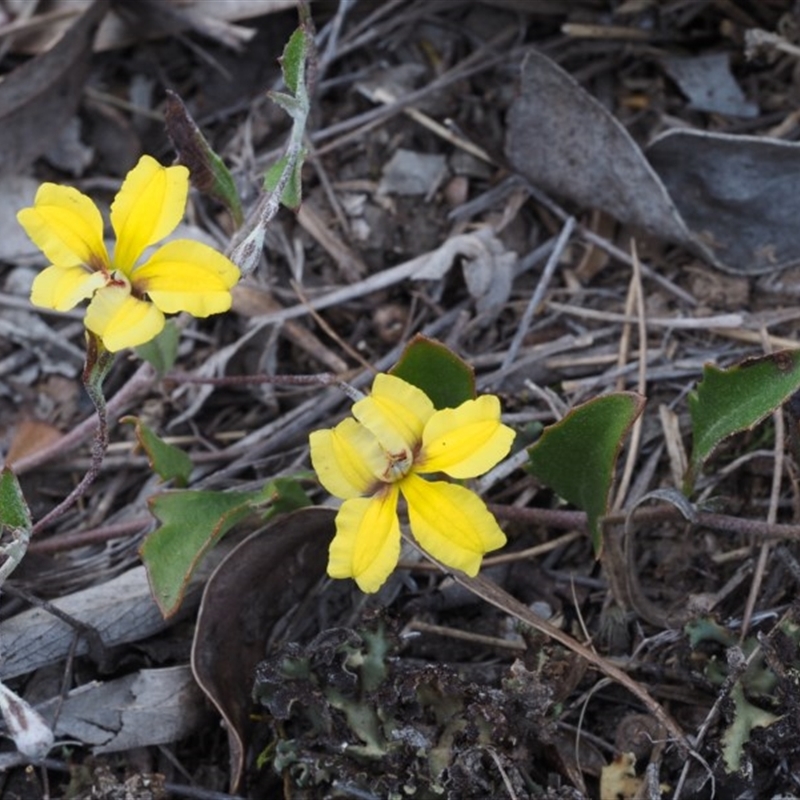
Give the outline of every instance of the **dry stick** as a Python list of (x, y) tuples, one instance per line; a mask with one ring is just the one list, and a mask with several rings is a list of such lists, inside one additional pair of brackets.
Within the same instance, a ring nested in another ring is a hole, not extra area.
[[(618, 351), (616, 359), (616, 367), (618, 372), (624, 369), (628, 364), (630, 357), (630, 345), (632, 326), (633, 322), (624, 322), (622, 325)], [(634, 313), (636, 294), (635, 283), (633, 274), (632, 273), (629, 283), (625, 302), (624, 313), (626, 317), (632, 317)], [(624, 391), (626, 382), (625, 378), (622, 374), (618, 374), (615, 387), (616, 391)]]
[[(98, 428), (98, 415), (94, 413), (71, 431), (45, 447), (14, 462), (14, 470), (15, 474), (21, 474), (41, 465), (52, 459), (66, 454), (84, 443)], [(134, 401), (139, 394), (150, 388), (156, 376), (156, 371), (147, 363), (141, 365), (137, 371), (107, 404), (107, 412), (109, 416), (121, 413)]]
[[(645, 397), (647, 380), (647, 328), (645, 313), (641, 271), (635, 240), (631, 240), (631, 252), (633, 264), (633, 270), (631, 280), (631, 299), (636, 308), (636, 316), (638, 320), (639, 351), (638, 366), (638, 392)], [(643, 426), (643, 417), (639, 415), (632, 426), (630, 442), (623, 472), (612, 509), (619, 510), (622, 506), (627, 496), (640, 446)]]
[(469, 56), (433, 81), (420, 89), (412, 91), (400, 98), (391, 106), (384, 105), (330, 126), (311, 135), (314, 144), (344, 132), (342, 136), (316, 148), (316, 155), (320, 156), (337, 149), (344, 144), (363, 135), (382, 124), (405, 108), (427, 97), (432, 93), (460, 80), (488, 69), (498, 63), (508, 63), (509, 51), (491, 53), (492, 49), (501, 47), (516, 35), (518, 30), (516, 26), (509, 26)]
[(564, 224), (553, 249), (550, 254), (538, 283), (524, 312), (510, 346), (500, 367), (501, 371), (507, 369), (514, 361), (522, 345), (536, 311), (543, 299), (561, 256), (570, 239), (576, 223), (574, 217), (568, 217)]
[[(615, 246), (607, 240), (579, 224), (575, 230), (584, 239), (602, 249), (624, 264), (633, 266), (631, 256)], [(643, 274), (660, 285), (671, 294), (694, 308), (699, 302), (693, 296), (653, 269), (642, 263), (641, 268)], [(570, 215), (547, 195), (528, 182), (523, 180), (522, 183), (537, 203), (542, 205), (563, 221)]]
[(424, 272), (430, 261), (443, 247), (450, 247), (455, 253), (457, 248), (453, 243), (462, 238), (467, 244), (480, 233), (470, 233), (451, 238), (437, 248), (396, 266), (371, 275), (358, 283), (340, 288), (314, 299), (309, 300), (308, 304), (299, 304), (279, 311), (266, 313), (255, 320), (256, 326), (260, 328), (266, 325), (279, 323), (286, 320), (308, 315), (311, 309), (320, 310), (345, 303), (351, 300), (386, 288), (407, 279), (413, 279), (416, 274)]
[(321, 329), (349, 355), (363, 367), (374, 374), (375, 368), (353, 347), (340, 336), (326, 320), (312, 306), (302, 286), (294, 280), (290, 280), (290, 284), (300, 300), (304, 304), (309, 308), (309, 313), (312, 318)]
[[(756, 539), (782, 539), (800, 542), (800, 525), (772, 524), (760, 520), (746, 519), (719, 514), (698, 512), (696, 526), (727, 533), (750, 536)], [(141, 516), (125, 522), (115, 523), (77, 533), (62, 533), (40, 542), (32, 542), (29, 547), (30, 552), (56, 552), (129, 535), (145, 528), (153, 522), (151, 517)], [(538, 508), (523, 508), (489, 503), (490, 510), (500, 518), (564, 530), (581, 530), (587, 532), (586, 512)], [(670, 521), (685, 522), (685, 518), (671, 504), (638, 509), (633, 516), (633, 522), (653, 522)], [(487, 557), (484, 562), (488, 565), (502, 563), (524, 557), (531, 557), (539, 552), (547, 552), (552, 546), (566, 543), (576, 537), (570, 535), (521, 552)], [(613, 514), (603, 520), (612, 524), (624, 524), (627, 516), (623, 514)]]
[[(779, 409), (773, 415), (775, 430), (774, 456), (775, 462), (767, 520), (774, 523), (776, 519), (783, 473), (783, 457), (785, 446), (785, 431), (782, 413)], [(771, 543), (767, 541), (762, 543), (745, 606), (740, 637), (740, 643), (744, 641), (748, 632), (758, 594), (762, 585), (770, 550)], [(771, 346), (768, 339), (766, 330), (762, 328), (761, 332), (762, 342), (765, 352), (771, 352)]]
[(691, 752), (691, 747), (683, 731), (665, 710), (640, 684), (629, 677), (624, 671), (569, 635), (532, 612), (529, 608), (488, 579), (480, 575), (472, 578), (455, 571), (452, 575), (454, 580), (492, 605), (558, 642), (594, 666), (603, 674), (625, 688), (638, 698), (674, 738), (683, 752)]
[(104, 543), (111, 540), (141, 533), (150, 528), (154, 521), (152, 516), (143, 516), (123, 522), (109, 524), (75, 533), (59, 533), (42, 540), (32, 542), (28, 548), (28, 553), (50, 554), (84, 546), (92, 544)]
[[(408, 624), (407, 629), (470, 642), (487, 646), (523, 652), (527, 650), (527, 645), (521, 641), (504, 639), (497, 637), (480, 634), (450, 627), (431, 624), (418, 620), (413, 620)], [(433, 568), (439, 570), (434, 564)]]
[[(800, 541), (800, 525), (774, 523), (758, 520), (700, 511), (696, 515), (696, 526), (707, 528), (721, 532), (750, 536), (760, 539), (784, 539), (792, 541)], [(540, 508), (523, 508), (512, 506), (493, 504), (488, 504), (489, 509), (497, 516), (504, 519), (568, 530), (576, 528), (587, 531), (587, 520), (585, 512)], [(637, 509), (632, 518), (632, 522), (654, 522), (675, 521), (685, 523), (685, 518), (673, 505), (661, 505)], [(603, 522), (609, 524), (624, 524), (628, 518), (627, 513), (613, 513), (603, 518)]]
[[(745, 320), (742, 314), (725, 314), (720, 316), (695, 318), (689, 317), (653, 317), (648, 319), (648, 325), (668, 328), (676, 330), (706, 330), (710, 328), (735, 328), (740, 327), (744, 324)], [(548, 308), (583, 319), (588, 319), (606, 322), (631, 323), (638, 322), (637, 316), (586, 308), (553, 301), (547, 301)]]
[[(780, 408), (773, 413), (775, 430), (774, 465), (767, 522), (772, 524), (776, 520), (783, 474), (785, 443), (785, 431), (783, 414)], [(772, 543), (768, 541), (762, 543), (753, 577), (745, 606), (740, 637), (740, 643), (744, 642), (748, 632), (759, 591), (762, 585)], [(768, 344), (764, 349), (769, 352)]]

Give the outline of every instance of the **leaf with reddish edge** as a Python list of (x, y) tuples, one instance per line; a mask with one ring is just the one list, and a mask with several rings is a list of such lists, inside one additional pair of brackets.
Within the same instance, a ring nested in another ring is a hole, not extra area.
[(467, 400), (474, 399), (476, 395), (474, 371), (471, 367), (442, 343), (418, 334), (408, 344), (397, 363), (390, 371), (391, 374), (421, 389), (432, 401), (436, 409), (457, 407)]
[(150, 499), (151, 512), (162, 522), (162, 526), (147, 536), (138, 552), (147, 570), (153, 597), (166, 618), (173, 615), (181, 604), (191, 576), (207, 552), (237, 523), (253, 512), (253, 504), (260, 496), (260, 492), (169, 491)]

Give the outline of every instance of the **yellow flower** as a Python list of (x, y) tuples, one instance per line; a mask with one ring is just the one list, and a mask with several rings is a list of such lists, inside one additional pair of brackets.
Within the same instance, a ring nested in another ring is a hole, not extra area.
[(102, 215), (91, 199), (74, 188), (45, 182), (38, 189), (33, 206), (20, 211), (16, 217), (30, 238), (52, 263), (33, 282), (31, 303), (59, 311), (70, 310), (84, 299), (90, 299), (85, 318), (86, 329), (99, 336), (107, 350), (114, 352), (150, 341), (164, 328), (164, 314), (185, 311), (199, 318), (226, 311), (231, 307), (231, 288), (239, 280), (239, 270), (230, 260), (207, 245), (187, 239), (166, 243), (142, 261), (144, 251), (170, 234), (184, 215), (189, 185), (189, 172), (184, 166), (163, 167), (151, 157), (145, 155), (127, 175), (111, 207), (111, 223), (117, 240), (111, 259), (104, 244)]
[(374, 382), (371, 394), (353, 405), (353, 414), (334, 428), (312, 432), (310, 436), (311, 461), (324, 488), (345, 501), (336, 516), (336, 535), (329, 549), (328, 574), (334, 578), (353, 577), (364, 592), (377, 592), (397, 564), (401, 543), (397, 506), (400, 493), (406, 500), (411, 531), (422, 548), (442, 563), (473, 576), (478, 573), (483, 555), (504, 545), (506, 537), (478, 495), (462, 486), (443, 481), (428, 481), (420, 475), (440, 472), (457, 479), (477, 477), (490, 469), (508, 454), (516, 433), (500, 422), (500, 405), (497, 396), (487, 395), (438, 411), (422, 390), (394, 376), (380, 373)]

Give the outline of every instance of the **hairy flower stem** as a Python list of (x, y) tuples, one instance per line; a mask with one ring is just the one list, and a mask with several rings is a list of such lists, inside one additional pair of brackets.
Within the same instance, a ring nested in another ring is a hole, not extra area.
[(78, 484), (65, 499), (42, 518), (33, 527), (30, 535), (34, 536), (64, 514), (78, 499), (82, 497), (98, 475), (107, 449), (109, 439), (107, 417), (107, 403), (101, 386), (114, 360), (114, 355), (103, 346), (102, 341), (91, 332), (87, 332), (87, 354), (83, 374), (83, 382), (87, 392), (97, 412), (98, 424), (93, 440), (91, 451), (91, 463), (86, 473)]

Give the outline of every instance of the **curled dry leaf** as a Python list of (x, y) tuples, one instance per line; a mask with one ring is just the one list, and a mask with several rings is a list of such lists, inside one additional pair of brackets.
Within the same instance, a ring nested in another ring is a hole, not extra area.
[(231, 766), (231, 790), (235, 792), (241, 780), (249, 741), (251, 698), (256, 666), (265, 657), (267, 641), (274, 627), (303, 602), (312, 588), (325, 574), (328, 547), (335, 531), (335, 510), (327, 508), (306, 508), (281, 517), (243, 541), (222, 561), (207, 583), (198, 618), (192, 652), (192, 668), (197, 682), (222, 715), (228, 731)]

